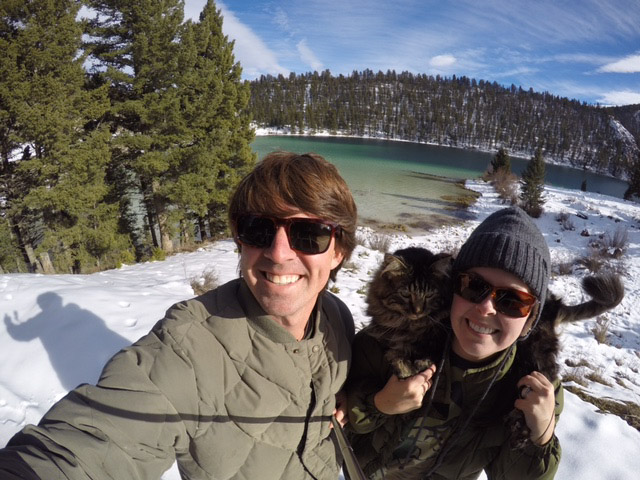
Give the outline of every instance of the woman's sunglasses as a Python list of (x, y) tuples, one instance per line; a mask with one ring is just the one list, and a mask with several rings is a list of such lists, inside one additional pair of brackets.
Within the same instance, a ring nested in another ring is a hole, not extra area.
[(523, 291), (506, 287), (495, 287), (489, 283), (480, 275), (473, 273), (459, 273), (455, 280), (454, 289), (455, 293), (464, 299), (475, 304), (481, 303), (490, 295), (496, 311), (509, 317), (518, 318), (527, 316), (537, 302), (537, 298), (535, 296)]
[(240, 243), (251, 247), (262, 248), (270, 247), (280, 226), (284, 225), (290, 248), (301, 253), (313, 255), (326, 252), (330, 245), (332, 237), (341, 232), (341, 228), (338, 224), (325, 220), (305, 218), (292, 218), (284, 219), (260, 215), (247, 214), (239, 217), (236, 222), (236, 238)]

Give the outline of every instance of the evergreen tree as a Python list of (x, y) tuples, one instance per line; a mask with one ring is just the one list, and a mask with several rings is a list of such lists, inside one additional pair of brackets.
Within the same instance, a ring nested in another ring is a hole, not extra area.
[(500, 170), (504, 170), (506, 174), (507, 173), (511, 172), (511, 161), (510, 157), (507, 152), (504, 148), (500, 148), (494, 157), (491, 162), (492, 172), (496, 173)]
[(8, 218), (1, 216), (0, 219), (0, 274), (11, 272), (27, 272), (27, 268), (22, 253), (16, 240), (10, 224)]
[(179, 42), (183, 17), (183, 2), (179, 0), (143, 0), (132, 2), (125, 0), (91, 0), (90, 5), (98, 13), (89, 23), (91, 39), (89, 46), (95, 61), (96, 83), (108, 85), (112, 106), (110, 113), (111, 128), (117, 134), (113, 142), (113, 163), (111, 171), (118, 174), (113, 178), (121, 192), (132, 188), (131, 181), (142, 191), (149, 235), (153, 240), (153, 245), (169, 252), (173, 250), (173, 232), (168, 201), (162, 191), (172, 158), (170, 150), (180, 145), (183, 140), (186, 127), (180, 115), (180, 105), (175, 89), (180, 74), (178, 66), (181, 47)]
[(639, 155), (631, 174), (631, 179), (628, 187), (624, 194), (624, 199), (630, 200), (634, 197), (640, 197), (640, 155)]
[[(13, 238), (20, 245), (31, 269), (62, 272), (83, 271), (112, 266), (129, 257), (127, 239), (117, 233), (118, 222), (117, 211), (108, 200), (109, 190), (104, 181), (105, 168), (110, 156), (107, 147), (110, 133), (100, 126), (100, 120), (108, 105), (104, 89), (87, 92), (84, 88), (84, 57), (78, 55), (81, 44), (82, 27), (75, 19), (80, 5), (75, 0), (47, 0), (39, 2), (4, 2), (2, 38), (9, 50), (1, 65), (11, 74), (1, 80), (0, 97), (4, 117), (9, 119), (8, 128), (4, 130), (2, 184), (7, 218)], [(23, 154), (15, 154), (18, 144)]]
[(533, 158), (529, 161), (525, 170), (522, 175), (520, 199), (522, 208), (532, 217), (537, 218), (541, 215), (545, 201), (543, 197), (544, 189), (545, 167), (545, 163), (543, 158), (541, 149), (538, 148)]
[(218, 233), (226, 227), (226, 205), (235, 186), (253, 165), (256, 158), (249, 145), (254, 136), (247, 108), (250, 93), (249, 85), (241, 80), (241, 66), (234, 60), (233, 45), (222, 32), (222, 18), (213, 1), (209, 0), (202, 11), (198, 23), (187, 22), (182, 40), (182, 49), (180, 70), (184, 73), (177, 88), (181, 111), (188, 134), (188, 141), (174, 151), (172, 181), (167, 183), (163, 193), (174, 208), (174, 220), (182, 225), (181, 232), (186, 238), (189, 234), (189, 226), (196, 222), (202, 235)]
[(174, 249), (174, 241), (179, 235), (182, 241), (189, 241), (193, 234), (191, 226), (196, 219), (204, 232), (211, 229), (208, 223), (220, 223), (230, 191), (254, 160), (249, 144), (253, 137), (246, 108), (249, 96), (249, 87), (240, 81), (241, 69), (232, 55), (233, 44), (222, 33), (222, 19), (212, 0), (207, 3), (198, 23), (183, 23), (183, 3), (178, 0), (145, 0), (133, 3), (123, 0), (94, 0), (94, 5), (100, 14), (91, 23), (93, 35), (97, 39), (92, 48), (102, 71), (97, 77), (111, 87), (113, 127), (118, 133), (114, 158), (120, 184), (135, 179), (144, 196), (149, 232), (155, 246), (169, 252)]

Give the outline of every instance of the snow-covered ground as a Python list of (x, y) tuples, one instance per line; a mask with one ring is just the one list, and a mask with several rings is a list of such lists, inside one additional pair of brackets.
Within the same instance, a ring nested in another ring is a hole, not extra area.
[[(28, 423), (36, 423), (52, 404), (80, 382), (96, 382), (102, 366), (113, 353), (146, 333), (172, 303), (194, 296), (189, 283), (208, 271), (214, 271), (220, 284), (237, 277), (237, 254), (232, 240), (223, 240), (194, 252), (172, 256), (165, 261), (133, 265), (90, 275), (54, 275), (16, 274), (0, 275), (0, 396), (0, 446), (4, 446), (13, 434)], [(568, 265), (589, 254), (589, 242), (606, 242), (626, 235), (627, 240), (623, 255), (615, 264), (625, 272), (626, 297), (620, 306), (600, 318), (562, 327), (562, 373), (584, 383), (581, 387), (592, 396), (640, 404), (640, 321), (637, 310), (640, 305), (640, 205), (606, 196), (556, 188), (546, 188), (545, 213), (536, 222), (545, 234), (555, 265)], [(640, 471), (640, 432), (618, 417), (597, 412), (596, 407), (567, 392), (565, 409), (557, 429), (563, 448), (563, 458), (557, 478), (563, 480), (634, 480)], [(418, 235), (392, 235), (390, 250), (412, 245), (424, 246), (435, 251), (455, 251), (475, 226), (490, 213), (503, 206), (489, 185), (471, 180), (467, 185), (483, 194), (470, 210), (476, 218), (459, 226), (445, 227)], [(350, 261), (339, 275), (334, 290), (350, 306), (358, 327), (367, 324), (363, 291), (382, 257), (382, 253), (369, 247), (369, 240), (380, 234), (361, 228), (359, 234), (363, 244), (357, 247)], [(571, 274), (554, 275), (549, 288), (570, 304), (583, 300), (579, 285), (580, 278), (589, 272), (574, 265)], [(599, 344), (593, 331), (598, 323), (607, 325), (606, 342)], [(177, 480), (179, 476), (175, 468), (163, 475), (163, 480)], [(564, 228), (555, 218), (566, 213), (567, 220)]]

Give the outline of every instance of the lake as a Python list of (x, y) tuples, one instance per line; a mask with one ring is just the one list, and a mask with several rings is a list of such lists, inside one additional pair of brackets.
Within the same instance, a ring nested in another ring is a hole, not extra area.
[[(463, 180), (482, 176), (495, 154), (454, 148), (404, 142), (370, 139), (335, 137), (286, 136), (270, 135), (256, 137), (251, 146), (260, 158), (274, 150), (284, 150), (302, 153), (313, 152), (321, 155), (336, 165), (351, 189), (358, 207), (360, 224), (370, 224), (379, 228), (405, 228), (409, 231), (426, 229), (431, 225), (454, 222), (467, 217), (460, 205), (471, 193), (463, 187)], [(579, 190), (583, 180), (587, 180), (587, 190), (621, 198), (627, 187), (627, 183), (617, 179), (562, 166), (546, 164), (546, 184)], [(519, 176), (525, 170), (528, 159), (511, 157), (512, 171)]]

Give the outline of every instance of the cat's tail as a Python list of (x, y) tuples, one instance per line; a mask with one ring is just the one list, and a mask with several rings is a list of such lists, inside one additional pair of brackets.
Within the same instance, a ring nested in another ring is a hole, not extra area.
[(582, 289), (587, 295), (591, 297), (591, 300), (577, 305), (567, 305), (561, 304), (556, 319), (556, 323), (569, 322), (581, 320), (597, 316), (617, 306), (622, 300), (624, 296), (624, 286), (619, 276), (614, 274), (603, 274), (601, 275), (585, 277), (582, 281)]

